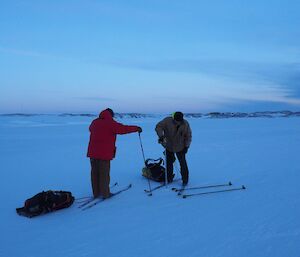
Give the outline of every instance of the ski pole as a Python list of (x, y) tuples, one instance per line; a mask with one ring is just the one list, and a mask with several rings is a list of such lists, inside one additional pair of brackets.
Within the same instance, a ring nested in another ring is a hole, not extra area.
[[(140, 132), (137, 134), (139, 135), (139, 139), (142, 152), (144, 163), (146, 166), (146, 161), (144, 151), (142, 142)], [(152, 196), (152, 191), (150, 181), (151, 180), (147, 177), (148, 184), (149, 188), (150, 194), (147, 195)]]
[(141, 138), (140, 133), (138, 133), (139, 137), (140, 144), (141, 148), (144, 161), (145, 165), (146, 163), (145, 156), (143, 147)]
[(211, 191), (199, 193), (189, 194), (182, 195), (182, 198), (192, 197), (193, 196), (197, 196), (211, 194), (226, 192), (228, 192), (240, 190), (245, 190), (246, 188), (243, 184), (241, 187), (237, 188), (227, 189), (215, 191)]
[(164, 152), (165, 158), (165, 167), (166, 165), (165, 174), (165, 187), (167, 188), (168, 181), (167, 178), (167, 171), (168, 173), (167, 167), (168, 169), (167, 160), (167, 152), (166, 147)]

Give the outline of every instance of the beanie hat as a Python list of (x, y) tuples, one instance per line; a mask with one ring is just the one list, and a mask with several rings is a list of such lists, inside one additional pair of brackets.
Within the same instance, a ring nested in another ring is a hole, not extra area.
[(183, 113), (181, 112), (175, 112), (173, 116), (174, 120), (180, 122), (184, 121), (183, 120)]

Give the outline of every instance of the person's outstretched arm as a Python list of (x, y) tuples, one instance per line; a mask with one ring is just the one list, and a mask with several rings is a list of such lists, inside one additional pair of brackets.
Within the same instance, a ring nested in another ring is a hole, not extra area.
[(137, 132), (141, 133), (142, 131), (141, 127), (132, 125), (125, 125), (121, 123), (115, 122), (114, 127), (114, 132), (117, 134), (127, 134)]

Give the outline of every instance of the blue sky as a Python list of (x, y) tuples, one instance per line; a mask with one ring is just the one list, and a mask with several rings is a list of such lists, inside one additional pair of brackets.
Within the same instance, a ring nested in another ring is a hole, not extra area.
[(141, 1), (98, 1), (94, 0), (54, 1), (11, 1), (0, 1), (0, 112), (54, 113), (59, 112), (96, 112), (109, 106), (117, 112), (128, 112), (161, 113), (179, 110), (186, 112), (232, 111), (293, 110), (300, 110), (300, 0), (246, 1), (239, 0), (181, 1), (167, 1), (161, 0)]

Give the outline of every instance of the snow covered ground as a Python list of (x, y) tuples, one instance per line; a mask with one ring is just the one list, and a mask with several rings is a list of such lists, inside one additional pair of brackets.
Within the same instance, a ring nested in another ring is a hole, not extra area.
[[(193, 142), (188, 154), (188, 162), (190, 170), (190, 186), (232, 182), (235, 186), (245, 185), (247, 190), (181, 199), (169, 188), (156, 191), (151, 198), (143, 192), (148, 186), (147, 180), (141, 176), (143, 161), (138, 135), (134, 134), (119, 136), (117, 142), (117, 157), (112, 163), (110, 180), (119, 182), (119, 187), (132, 183), (133, 188), (86, 211), (79, 209), (76, 203), (67, 209), (31, 219), (18, 216), (15, 211), (15, 207), (21, 207), (26, 199), (43, 190), (69, 190), (77, 197), (91, 195), (89, 159), (85, 158), (89, 135), (88, 126), (92, 117), (65, 117), (53, 116), (9, 117), (1, 116), (0, 121), (0, 158), (1, 168), (0, 195), (1, 205), (0, 220), (1, 226), (0, 257), (92, 257), (96, 256), (115, 257), (242, 257), (300, 257), (300, 160), (299, 156), (300, 140), (300, 118), (210, 119), (189, 119), (193, 133)], [(157, 158), (162, 156), (162, 147), (158, 145), (154, 128), (159, 119), (154, 117), (143, 119), (125, 119), (120, 121), (126, 124), (135, 124), (143, 127), (142, 139), (146, 158)]]

